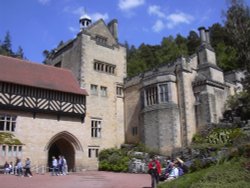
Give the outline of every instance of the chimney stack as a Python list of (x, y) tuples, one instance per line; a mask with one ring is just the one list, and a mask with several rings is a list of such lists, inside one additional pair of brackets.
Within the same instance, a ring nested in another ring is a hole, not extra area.
[(206, 36), (206, 40), (207, 44), (210, 44), (210, 36), (209, 29), (206, 29), (205, 32)]
[(201, 44), (205, 44), (206, 42), (206, 38), (205, 27), (199, 27), (198, 29), (200, 33)]
[(118, 23), (117, 19), (114, 19), (108, 23), (108, 27), (110, 31), (114, 37), (117, 42), (118, 40)]

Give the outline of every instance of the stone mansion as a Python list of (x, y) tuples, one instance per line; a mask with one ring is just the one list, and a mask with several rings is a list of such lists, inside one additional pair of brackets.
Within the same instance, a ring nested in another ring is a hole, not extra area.
[(210, 44), (208, 31), (204, 28), (200, 28), (201, 45), (195, 54), (187, 58), (181, 58), (170, 64), (166, 64), (131, 78), (127, 78), (126, 61), (126, 48), (118, 42), (118, 20), (112, 20), (107, 24), (101, 19), (93, 24), (87, 15), (80, 18), (80, 31), (74, 39), (70, 40), (52, 51), (47, 57), (44, 65), (39, 64), (0, 55), (0, 161), (15, 161), (16, 156), (23, 159), (30, 157), (34, 166), (50, 166), (52, 156), (64, 155), (68, 162), (69, 170), (86, 169), (98, 169), (98, 154), (102, 149), (118, 147), (125, 143), (143, 143), (147, 146), (156, 149), (165, 154), (170, 154), (174, 149), (189, 145), (194, 134), (200, 129), (211, 123), (217, 123), (222, 116), (225, 101), (228, 95), (234, 94), (235, 88), (239, 86), (237, 74), (225, 75), (217, 65), (214, 51)]

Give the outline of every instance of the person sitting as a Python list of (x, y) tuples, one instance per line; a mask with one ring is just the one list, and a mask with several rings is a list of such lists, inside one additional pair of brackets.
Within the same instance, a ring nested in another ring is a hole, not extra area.
[(167, 163), (165, 171), (166, 177), (167, 179), (170, 173), (173, 168), (173, 162), (171, 160), (167, 160)]
[(6, 161), (4, 165), (4, 174), (9, 174), (10, 168), (9, 167), (9, 163)]
[(168, 181), (178, 178), (179, 174), (179, 171), (176, 163), (171, 164), (173, 165), (168, 177), (166, 180), (167, 181)]
[(10, 162), (9, 167), (9, 174), (14, 174), (13, 167), (13, 162)]

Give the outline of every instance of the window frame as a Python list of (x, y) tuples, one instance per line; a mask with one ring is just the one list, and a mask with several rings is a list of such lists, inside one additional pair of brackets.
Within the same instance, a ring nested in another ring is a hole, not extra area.
[(17, 116), (13, 115), (5, 114), (0, 114), (0, 132), (15, 132), (16, 128), (16, 122)]
[(107, 87), (103, 86), (100, 86), (100, 95), (103, 97), (107, 97), (108, 95)]
[(92, 84), (90, 84), (90, 87), (91, 95), (96, 95), (97, 97), (98, 93), (98, 85)]
[(102, 126), (102, 121), (103, 120), (99, 119), (92, 118), (91, 121), (91, 138), (101, 138)]
[(98, 158), (99, 154), (99, 147), (88, 147), (88, 158)]

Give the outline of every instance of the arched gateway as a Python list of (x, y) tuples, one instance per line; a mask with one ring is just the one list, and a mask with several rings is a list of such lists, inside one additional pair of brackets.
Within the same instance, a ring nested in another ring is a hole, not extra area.
[(83, 150), (81, 145), (79, 141), (75, 136), (70, 133), (66, 131), (64, 131), (57, 134), (50, 139), (46, 147), (45, 146), (45, 151), (49, 152), (48, 153), (47, 156), (48, 156), (47, 160), (48, 164), (46, 165), (51, 166), (52, 160), (52, 156), (55, 156), (57, 159), (59, 155), (63, 155), (67, 161), (68, 167), (68, 171), (74, 171), (76, 166), (75, 165), (75, 161), (76, 151), (81, 151)]

